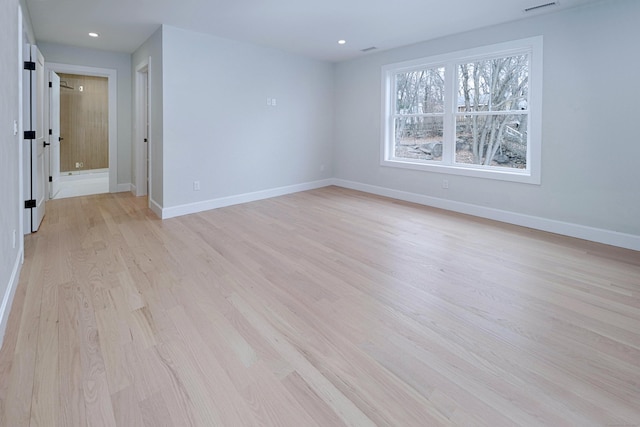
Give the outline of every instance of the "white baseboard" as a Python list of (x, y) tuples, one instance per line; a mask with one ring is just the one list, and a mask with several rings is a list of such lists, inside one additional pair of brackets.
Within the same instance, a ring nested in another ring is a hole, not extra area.
[(549, 232), (629, 249), (640, 251), (640, 236), (575, 224), (523, 214), (449, 200), (376, 186), (340, 179), (333, 179), (332, 184), (342, 187), (429, 206), (466, 214)]
[(23, 256), (22, 249), (17, 255), (7, 287), (0, 306), (0, 348), (2, 348), (5, 333), (12, 304), (19, 280), (20, 272), (22, 266)]
[(310, 190), (332, 185), (334, 181), (331, 179), (322, 180), (264, 190), (198, 202), (170, 207), (162, 209), (161, 219), (166, 219), (178, 216), (195, 213), (218, 208), (270, 198), (298, 192)]
[(333, 185), (429, 206), (498, 221), (567, 236), (634, 250), (640, 251), (640, 236), (560, 221), (455, 201), (355, 182), (334, 178), (271, 189), (164, 208), (151, 199), (150, 207), (154, 213), (163, 219), (175, 217), (238, 204), (250, 202), (323, 187)]
[(132, 184), (128, 183), (124, 184), (117, 184), (116, 192), (128, 192), (132, 191)]
[(163, 209), (153, 198), (149, 197), (149, 207), (155, 214), (157, 216), (162, 219), (163, 218), (162, 213), (163, 213)]
[(65, 182), (90, 179), (108, 178), (108, 169), (96, 169), (92, 170), (85, 170), (77, 172), (62, 172), (58, 178), (61, 182)]

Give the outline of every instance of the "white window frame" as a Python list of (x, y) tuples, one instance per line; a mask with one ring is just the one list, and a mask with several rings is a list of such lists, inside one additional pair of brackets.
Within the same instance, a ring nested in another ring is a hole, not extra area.
[[(543, 66), (542, 59), (543, 36), (533, 37), (408, 61), (382, 66), (382, 112), (381, 165), (386, 166), (509, 181), (532, 184), (540, 184), (541, 155), (542, 75)], [(528, 117), (528, 132), (526, 169), (455, 163), (455, 125), (458, 97), (457, 64), (527, 53), (529, 57), (529, 96), (527, 113)], [(396, 96), (395, 87), (395, 74), (425, 68), (434, 68), (445, 66), (445, 110), (442, 160), (420, 160), (394, 157), (394, 121)]]

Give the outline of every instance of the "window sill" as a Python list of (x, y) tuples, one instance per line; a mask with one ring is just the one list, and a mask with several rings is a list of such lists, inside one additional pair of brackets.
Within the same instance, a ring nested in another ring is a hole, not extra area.
[(405, 169), (417, 170), (429, 172), (465, 176), (529, 184), (540, 185), (540, 174), (536, 171), (489, 167), (478, 165), (467, 165), (463, 166), (440, 164), (433, 162), (419, 162), (400, 159), (385, 159), (381, 161), (381, 166)]

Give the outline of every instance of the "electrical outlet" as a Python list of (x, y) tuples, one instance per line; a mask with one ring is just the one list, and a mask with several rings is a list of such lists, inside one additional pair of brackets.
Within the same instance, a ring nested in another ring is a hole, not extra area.
[(200, 191), (200, 182), (198, 181), (194, 181), (193, 184), (193, 190), (196, 191)]
[(443, 179), (442, 184), (442, 188), (444, 189), (448, 189), (449, 187), (449, 181), (447, 179)]
[(76, 169), (80, 168), (80, 162), (76, 162), (75, 165)]

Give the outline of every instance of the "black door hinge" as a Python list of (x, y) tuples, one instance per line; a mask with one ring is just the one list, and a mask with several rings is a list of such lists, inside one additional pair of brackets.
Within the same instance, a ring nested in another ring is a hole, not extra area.
[(49, 129), (49, 135), (52, 135), (52, 129)]
[(54, 87), (52, 86), (52, 82), (49, 82), (49, 88), (50, 88)]
[(25, 61), (24, 64), (24, 69), (27, 70), (33, 71), (36, 70), (36, 63), (31, 61)]
[(36, 139), (36, 132), (34, 131), (24, 131), (24, 139), (27, 139), (32, 140)]
[(49, 182), (50, 182), (54, 181), (52, 180), (52, 176), (49, 176)]
[(25, 203), (25, 209), (36, 208), (36, 200), (32, 199), (30, 200), (26, 200)]

